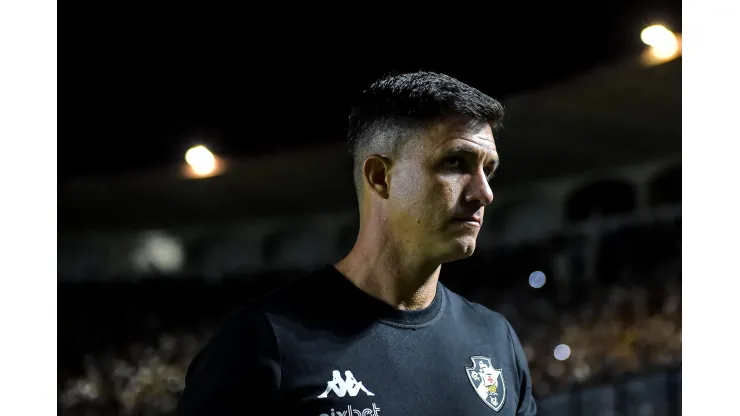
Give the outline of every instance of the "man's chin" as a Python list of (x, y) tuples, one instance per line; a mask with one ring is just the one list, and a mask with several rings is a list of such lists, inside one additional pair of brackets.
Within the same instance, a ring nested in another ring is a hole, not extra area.
[(442, 262), (449, 262), (462, 259), (468, 258), (474, 254), (476, 246), (476, 239), (473, 237), (462, 237), (456, 239), (452, 241), (448, 248), (446, 259)]

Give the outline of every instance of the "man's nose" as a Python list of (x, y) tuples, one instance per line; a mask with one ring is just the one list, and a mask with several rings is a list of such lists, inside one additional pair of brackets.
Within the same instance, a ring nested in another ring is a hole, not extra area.
[(469, 202), (476, 202), (482, 206), (485, 206), (493, 202), (494, 196), (487, 178), (483, 171), (481, 171), (475, 175), (469, 183), (469, 189), (467, 190), (466, 199)]

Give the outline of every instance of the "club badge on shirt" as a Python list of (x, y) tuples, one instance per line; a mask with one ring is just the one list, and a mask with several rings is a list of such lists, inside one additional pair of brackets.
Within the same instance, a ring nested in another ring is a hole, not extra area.
[(490, 358), (483, 356), (472, 356), (471, 358), (473, 365), (470, 367), (466, 367), (468, 378), (472, 386), (483, 402), (487, 405), (495, 412), (501, 411), (506, 398), (506, 387), (502, 370), (493, 367)]

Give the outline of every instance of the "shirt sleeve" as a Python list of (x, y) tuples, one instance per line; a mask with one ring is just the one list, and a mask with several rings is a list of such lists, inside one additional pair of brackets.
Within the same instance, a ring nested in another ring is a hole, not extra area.
[(520, 390), (519, 393), (519, 402), (517, 406), (517, 416), (535, 416), (537, 413), (537, 408), (532, 391), (532, 382), (526, 357), (519, 339), (511, 325), (507, 322), (508, 327), (515, 354), (518, 373)]
[(248, 415), (277, 403), (277, 397), (280, 386), (280, 362), (277, 341), (272, 327), (262, 312), (252, 309), (243, 309), (231, 315), (192, 362), (187, 372), (183, 394), (178, 405), (177, 414), (181, 416), (210, 415)]

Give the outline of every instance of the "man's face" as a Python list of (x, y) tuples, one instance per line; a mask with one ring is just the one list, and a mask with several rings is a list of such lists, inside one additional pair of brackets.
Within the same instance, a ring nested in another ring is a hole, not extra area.
[(489, 182), (498, 164), (498, 157), (492, 132), (488, 124), (470, 123), (451, 121), (431, 125), (420, 138), (411, 139), (394, 161), (390, 177), (390, 206), (389, 219), (394, 235), (417, 252), (443, 262), (451, 261), (472, 255), (483, 219), (484, 207), (493, 201), (493, 196)]

